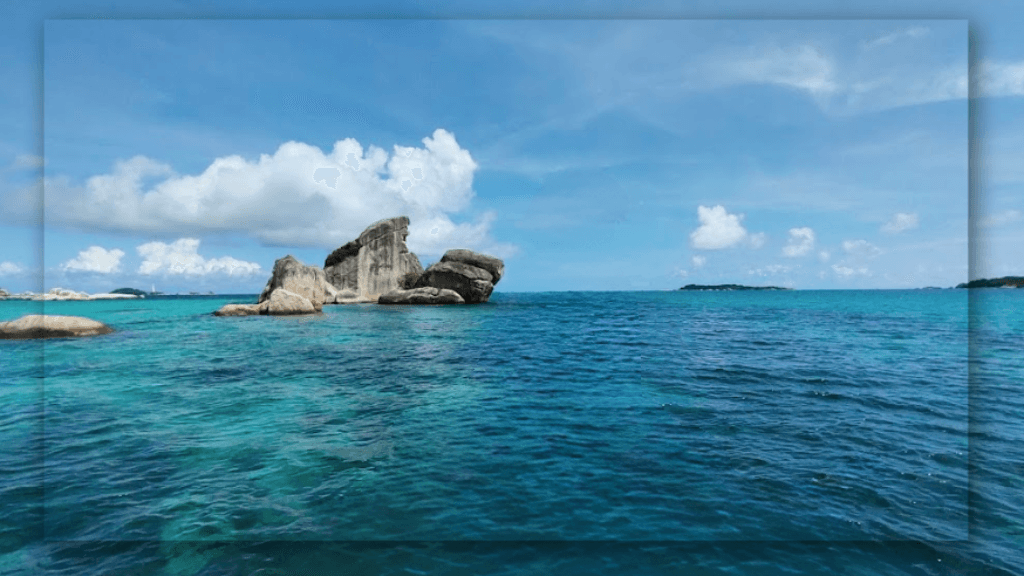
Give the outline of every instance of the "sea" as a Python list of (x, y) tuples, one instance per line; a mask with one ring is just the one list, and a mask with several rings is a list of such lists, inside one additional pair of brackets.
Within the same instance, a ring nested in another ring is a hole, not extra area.
[(0, 302), (0, 321), (35, 313), (87, 316), (113, 326), (114, 334), (78, 339), (0, 341), (0, 575), (101, 575), (526, 574), (877, 575), (1024, 574), (1024, 289), (922, 290), (683, 291), (495, 293), (486, 304), (457, 306), (329, 306), (315, 316), (220, 318), (210, 314), (224, 304), (254, 302), (256, 295), (165, 297), (110, 301)]

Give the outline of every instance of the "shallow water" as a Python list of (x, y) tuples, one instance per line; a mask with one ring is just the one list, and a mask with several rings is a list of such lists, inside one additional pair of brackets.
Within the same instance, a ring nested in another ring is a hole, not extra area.
[[(1009, 290), (674, 292), (496, 294), (487, 305), (455, 307), (330, 306), (318, 317), (215, 318), (209, 312), (240, 297), (45, 303), (45, 313), (83, 315), (109, 323), (117, 333), (90, 339), (0, 343), (7, 377), (2, 425), (5, 512), (0, 525), (0, 571), (41, 568), (57, 573), (301, 573), (301, 566), (351, 565), (367, 573), (496, 573), (564, 571), (613, 574), (702, 567), (709, 572), (910, 574), (1012, 571), (1020, 564), (1022, 501), (1022, 292)], [(0, 321), (39, 309), (39, 303), (3, 302)]]

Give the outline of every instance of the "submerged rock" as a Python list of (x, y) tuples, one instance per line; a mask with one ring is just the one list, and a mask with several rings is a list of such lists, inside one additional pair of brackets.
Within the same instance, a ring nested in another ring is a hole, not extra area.
[(378, 304), (462, 304), (466, 302), (458, 293), (453, 290), (433, 287), (423, 287), (407, 290), (397, 289), (381, 295), (378, 300)]
[(244, 316), (257, 315), (261, 313), (259, 304), (227, 304), (213, 313), (216, 316)]
[(44, 315), (27, 315), (13, 321), (0, 322), (0, 339), (60, 338), (90, 336), (112, 333), (114, 329), (101, 322), (87, 318), (74, 316)]
[(409, 252), (405, 242), (408, 232), (409, 219), (404, 216), (377, 221), (363, 231), (358, 238), (334, 250), (325, 260), (324, 269), (328, 282), (340, 292), (348, 291), (356, 296), (335, 299), (340, 302), (375, 302), (383, 294), (401, 287), (400, 280), (408, 274), (419, 274), (424, 270), (416, 255)]
[(307, 266), (292, 256), (288, 255), (276, 261), (272, 275), (257, 302), (262, 303), (270, 299), (273, 293), (278, 290), (283, 290), (305, 298), (313, 307), (317, 311), (321, 310), (325, 302), (334, 303), (336, 291), (333, 286), (329, 286), (324, 271), (316, 266)]

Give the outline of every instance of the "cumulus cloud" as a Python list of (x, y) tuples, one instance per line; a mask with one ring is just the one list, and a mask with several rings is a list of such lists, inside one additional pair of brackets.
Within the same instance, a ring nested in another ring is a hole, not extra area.
[(827, 262), (829, 261), (831, 257), (831, 253), (827, 250), (821, 250), (818, 255), (820, 261), (823, 262)]
[(237, 155), (218, 158), (198, 175), (178, 175), (169, 165), (141, 156), (116, 163), (111, 173), (88, 178), (83, 188), (73, 186), (63, 179), (46, 181), (46, 221), (108, 231), (191, 235), (227, 232), (245, 233), (267, 245), (312, 246), (331, 249), (357, 236), (364, 228), (376, 220), (405, 214), (412, 220), (409, 241), (422, 247), (455, 246), (480, 249), (490, 247), (489, 230), (494, 215), (485, 215), (468, 224), (455, 224), (449, 216), (467, 209), (474, 195), (472, 184), (477, 165), (468, 151), (461, 148), (452, 134), (439, 128), (418, 147), (394, 146), (392, 153), (373, 146), (365, 148), (353, 138), (337, 141), (330, 153), (302, 142), (286, 142), (274, 152), (250, 161)]
[(214, 274), (236, 277), (253, 275), (261, 272), (260, 264), (239, 260), (228, 256), (212, 259), (207, 259), (197, 253), (201, 241), (193, 238), (182, 238), (172, 243), (150, 242), (139, 246), (135, 249), (143, 259), (138, 271), (144, 275), (167, 275), (204, 276)]
[(701, 225), (690, 234), (691, 243), (694, 248), (706, 250), (722, 249), (737, 245), (747, 237), (747, 231), (740, 223), (743, 218), (742, 214), (729, 214), (723, 206), (717, 205), (713, 207), (698, 206), (698, 217)]
[(862, 258), (872, 258), (882, 253), (881, 249), (865, 240), (848, 240), (843, 242), (842, 246), (845, 252), (852, 256)]
[(813, 229), (806, 227), (800, 228), (793, 228), (789, 230), (789, 239), (787, 244), (783, 249), (783, 254), (788, 257), (798, 257), (806, 255), (814, 248), (815, 236)]
[(120, 262), (125, 253), (119, 249), (107, 250), (98, 246), (92, 246), (87, 249), (79, 252), (78, 256), (62, 264), (60, 268), (65, 271), (74, 272), (88, 272), (106, 274), (120, 272)]
[(696, 268), (703, 267), (706, 263), (706, 257), (698, 255), (692, 257), (692, 265)]
[(881, 228), (882, 232), (893, 233), (898, 233), (918, 226), (918, 215), (915, 213), (897, 213), (885, 224)]
[(26, 270), (18, 264), (8, 261), (4, 261), (0, 263), (0, 276), (8, 276), (20, 274)]

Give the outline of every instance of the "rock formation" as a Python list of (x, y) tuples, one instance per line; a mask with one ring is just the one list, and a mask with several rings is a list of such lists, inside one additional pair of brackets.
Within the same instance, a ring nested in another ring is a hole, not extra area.
[(88, 318), (72, 316), (38, 315), (27, 315), (13, 321), (0, 322), (0, 339), (60, 338), (90, 336), (106, 334), (113, 332), (112, 328), (103, 323)]
[(271, 291), (268, 297), (257, 304), (228, 304), (214, 312), (214, 316), (239, 316), (262, 315), (289, 315), (312, 314), (319, 312), (309, 299), (303, 296), (282, 288), (278, 288)]
[(338, 293), (327, 281), (323, 270), (315, 266), (305, 265), (292, 256), (288, 255), (275, 261), (274, 269), (256, 304), (227, 304), (213, 313), (217, 316), (244, 316), (261, 314), (278, 315), (311, 314), (321, 311), (324, 303), (334, 303)]
[(456, 303), (448, 301), (435, 301), (438, 296), (425, 292), (414, 293), (429, 288), (437, 289), (443, 292), (452, 291), (459, 295), (464, 303), (470, 304), (486, 302), (491, 294), (495, 285), (500, 279), (504, 271), (504, 264), (500, 259), (490, 256), (463, 249), (455, 249), (447, 251), (440, 261), (431, 266), (414, 280), (407, 278), (402, 279), (402, 286), (411, 285), (412, 289), (396, 289), (381, 297), (383, 303), (421, 303)]
[[(273, 293), (278, 290), (283, 290), (303, 298), (311, 304), (315, 311), (320, 311), (325, 302), (334, 303), (337, 291), (327, 281), (324, 271), (317, 267), (305, 265), (292, 256), (288, 255), (276, 261), (271, 277), (259, 298), (258, 303), (262, 303), (270, 299)], [(306, 306), (301, 305), (302, 310)]]
[(431, 287), (448, 289), (457, 292), (468, 303), (479, 303), (487, 301), (493, 289), (492, 275), (485, 270), (465, 263), (448, 261), (449, 262), (439, 262), (429, 267), (420, 277), (415, 284), (416, 288), (425, 287)]
[(339, 291), (337, 302), (376, 302), (382, 294), (400, 288), (400, 280), (408, 274), (421, 274), (423, 269), (416, 255), (409, 252), (405, 242), (408, 232), (409, 219), (404, 216), (382, 220), (371, 225), (362, 232), (358, 238), (334, 250), (325, 260), (324, 269), (328, 282)]
[(461, 304), (466, 302), (457, 292), (452, 290), (432, 287), (422, 287), (408, 290), (399, 289), (393, 290), (380, 296), (378, 303), (383, 305), (388, 304)]
[(503, 261), (495, 257), (478, 253), (464, 249), (453, 249), (447, 251), (441, 258), (440, 262), (461, 262), (488, 271), (493, 277), (492, 283), (497, 284), (504, 272), (504, 265)]
[(486, 302), (504, 272), (504, 262), (498, 258), (464, 249), (449, 250), (439, 261), (424, 271), (416, 255), (409, 252), (405, 242), (408, 232), (409, 219), (403, 216), (378, 221), (364, 230), (358, 238), (336, 249), (326, 258), (323, 269), (305, 265), (290, 255), (276, 261), (272, 275), (256, 304), (228, 304), (213, 313), (218, 316), (305, 314), (319, 312), (325, 304), (376, 302), (382, 304), (454, 304)]

